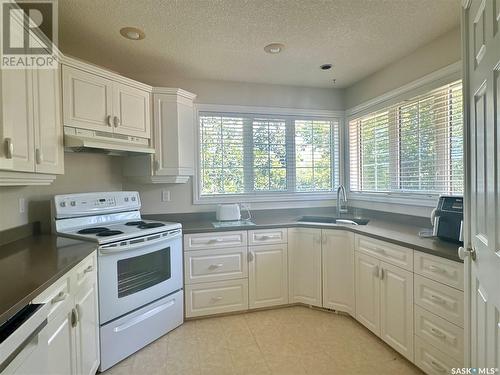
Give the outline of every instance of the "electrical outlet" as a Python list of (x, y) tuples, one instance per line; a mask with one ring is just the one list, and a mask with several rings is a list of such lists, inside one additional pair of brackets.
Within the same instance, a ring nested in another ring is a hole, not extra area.
[(162, 194), (161, 196), (162, 202), (169, 202), (171, 199), (171, 195), (169, 190), (162, 190)]
[(19, 213), (25, 213), (26, 208), (25, 205), (25, 199), (23, 198), (19, 198), (18, 203)]

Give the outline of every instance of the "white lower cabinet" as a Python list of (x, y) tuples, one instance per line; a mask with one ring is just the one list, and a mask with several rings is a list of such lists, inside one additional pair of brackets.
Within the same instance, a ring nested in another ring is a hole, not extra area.
[(97, 275), (97, 259), (94, 252), (56, 282), (32, 302), (37, 303), (51, 304), (48, 316), (47, 333), (44, 337), (47, 341), (47, 374), (64, 374), (95, 375), (100, 362)]
[(289, 303), (301, 303), (321, 307), (322, 303), (321, 246), (321, 229), (307, 228), (293, 228), (288, 230), (288, 236), (289, 291)]
[(339, 311), (347, 312), (352, 316), (355, 312), (355, 288), (354, 265), (354, 236), (351, 232), (336, 230), (322, 230), (322, 283), (323, 307)]
[(356, 252), (356, 319), (404, 356), (413, 361), (413, 274), (406, 270), (384, 262), (363, 253)]
[(287, 244), (278, 244), (276, 245), (267, 245), (251, 246), (249, 249), (249, 279), (249, 308), (257, 308), (288, 304), (288, 266), (287, 261), (288, 257)]
[(222, 313), (226, 313), (248, 309), (248, 279), (238, 279), (236, 280), (229, 280), (217, 282), (203, 283), (190, 285), (186, 285), (185, 289), (186, 317), (192, 317)]
[(457, 362), (445, 354), (440, 350), (430, 345), (429, 345), (417, 336), (415, 336), (415, 359), (414, 363), (428, 375), (437, 375), (448, 374), (452, 368), (462, 367), (461, 363), (457, 366)]

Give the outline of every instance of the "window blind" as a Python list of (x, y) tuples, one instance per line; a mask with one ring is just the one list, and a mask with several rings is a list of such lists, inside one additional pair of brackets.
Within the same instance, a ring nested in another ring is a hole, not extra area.
[(199, 176), (200, 196), (235, 195), (255, 195), (289, 193), (312, 193), (333, 191), (339, 184), (339, 152), (340, 146), (339, 121), (335, 119), (321, 119), (290, 116), (273, 116), (254, 114), (241, 114), (206, 112), (199, 112)]
[(357, 192), (389, 192), (437, 194), (442, 193), (459, 194), (463, 192), (463, 126), (462, 103), (462, 85), (460, 80), (417, 97), (349, 121), (350, 190)]

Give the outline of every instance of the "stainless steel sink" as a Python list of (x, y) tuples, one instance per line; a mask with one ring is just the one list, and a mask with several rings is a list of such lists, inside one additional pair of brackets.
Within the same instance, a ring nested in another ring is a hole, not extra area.
[(350, 225), (365, 225), (370, 221), (367, 219), (363, 219), (348, 217), (334, 217), (312, 216), (303, 216), (297, 220), (298, 222), (309, 223), (333, 224)]

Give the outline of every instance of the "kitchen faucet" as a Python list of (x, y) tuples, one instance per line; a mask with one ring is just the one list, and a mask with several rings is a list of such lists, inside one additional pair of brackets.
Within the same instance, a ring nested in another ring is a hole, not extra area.
[[(340, 217), (342, 213), (346, 213), (348, 212), (347, 205), (347, 198), (345, 188), (343, 185), (340, 185), (337, 190), (337, 202), (336, 200), (337, 208), (337, 216)], [(344, 203), (345, 208), (342, 208), (342, 207)]]

